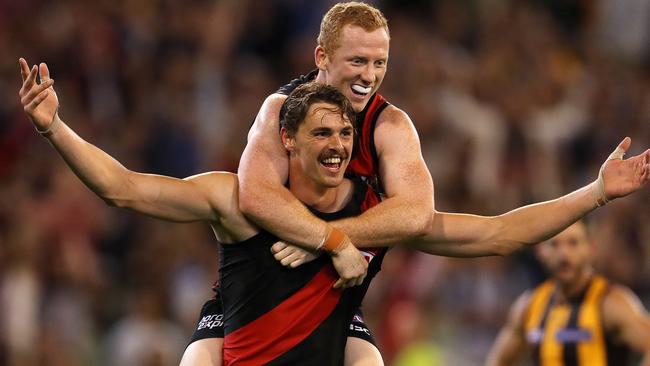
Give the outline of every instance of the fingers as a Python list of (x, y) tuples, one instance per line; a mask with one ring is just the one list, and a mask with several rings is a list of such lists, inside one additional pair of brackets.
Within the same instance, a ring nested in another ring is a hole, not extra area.
[(617, 147), (609, 156), (606, 160), (621, 160), (631, 145), (631, 138), (629, 137), (625, 137)]
[(283, 250), (289, 246), (285, 243), (281, 241), (277, 241), (279, 242), (274, 243), (271, 248), (272, 253), (277, 253)]
[(289, 266), (292, 262), (299, 261), (300, 259), (300, 253), (294, 252), (293, 252), (283, 257), (280, 261), (283, 266)]
[(42, 102), (47, 98), (49, 94), (49, 89), (48, 91), (46, 86), (46, 89), (40, 92), (25, 108), (26, 111), (32, 111)]
[(627, 152), (631, 144), (631, 138), (629, 137), (625, 137), (618, 146), (618, 148), (620, 148)]
[(28, 71), (22, 86), (20, 90), (19, 95), (22, 97), (33, 87), (37, 73), (37, 69), (35, 65), (32, 69)]
[(366, 276), (367, 275), (364, 275), (353, 279), (345, 280), (343, 278), (339, 278), (335, 283), (332, 288), (339, 289), (337, 288), (345, 289), (360, 285), (362, 284)]
[(24, 58), (20, 58), (19, 61), (20, 70), (23, 83), (25, 82), (25, 80), (29, 74), (30, 71), (26, 61)]
[[(41, 97), (44, 91), (53, 85), (54, 81), (50, 79), (45, 82), (37, 85), (31, 88), (21, 99), (22, 105), (26, 108), (36, 102), (37, 97)], [(47, 93), (44, 93), (45, 96), (40, 99), (36, 104), (37, 106), (41, 102), (47, 97)]]
[(39, 70), (41, 83), (42, 83), (50, 79), (50, 74), (49, 69), (45, 63), (40, 63), (39, 66)]

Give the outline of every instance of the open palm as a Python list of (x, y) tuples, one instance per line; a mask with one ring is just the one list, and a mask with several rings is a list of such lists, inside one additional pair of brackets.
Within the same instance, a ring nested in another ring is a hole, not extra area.
[[(19, 93), (24, 110), (32, 122), (39, 131), (44, 131), (48, 129), (53, 121), (59, 105), (58, 98), (52, 86), (54, 81), (50, 78), (49, 69), (45, 63), (41, 63), (38, 67), (35, 64), (30, 71), (25, 59), (21, 58), (19, 61), (23, 83)], [(41, 84), (37, 83), (36, 78), (40, 73)]]
[[(650, 179), (650, 148), (644, 152), (636, 156), (624, 160), (620, 158), (609, 158), (603, 165), (603, 175), (606, 198), (611, 199), (625, 196), (639, 189), (647, 183)], [(631, 140), (628, 136), (618, 146), (624, 153), (628, 150), (631, 144)]]

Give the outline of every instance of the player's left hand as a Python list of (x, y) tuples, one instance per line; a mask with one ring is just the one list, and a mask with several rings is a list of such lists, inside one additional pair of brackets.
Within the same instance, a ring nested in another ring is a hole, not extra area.
[(640, 189), (650, 180), (650, 149), (640, 154), (623, 160), (623, 155), (627, 152), (631, 144), (631, 139), (627, 136), (618, 146), (615, 151), (611, 154), (602, 166), (601, 170), (604, 194), (607, 201), (617, 198), (623, 197)]
[(284, 266), (294, 268), (314, 260), (320, 256), (320, 253), (314, 252), (280, 241), (278, 241), (271, 247), (271, 251), (273, 254), (275, 259), (280, 262)]
[[(45, 63), (41, 63), (37, 66), (35, 65), (30, 69), (25, 59), (20, 57), (19, 64), (23, 83), (19, 93), (24, 110), (38, 131), (47, 131), (55, 119), (59, 104), (58, 98), (52, 86), (54, 82), (50, 77), (49, 69)], [(40, 76), (40, 85), (37, 81), (37, 76)]]

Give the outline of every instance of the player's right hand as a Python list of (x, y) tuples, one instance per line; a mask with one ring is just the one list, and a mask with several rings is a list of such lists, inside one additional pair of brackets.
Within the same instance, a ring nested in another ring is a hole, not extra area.
[[(34, 65), (30, 70), (25, 59), (20, 58), (19, 61), (23, 83), (19, 93), (24, 110), (32, 122), (39, 131), (46, 131), (53, 122), (59, 105), (58, 98), (52, 87), (54, 82), (50, 77), (49, 69), (45, 63), (42, 63), (38, 66)], [(40, 75), (41, 84), (38, 84), (36, 78)]]
[(336, 253), (331, 253), (331, 259), (336, 270), (340, 277), (333, 286), (335, 288), (342, 288), (344, 289), (362, 284), (367, 273), (368, 263), (360, 251), (350, 242), (349, 238), (346, 237), (345, 242)]
[(272, 245), (271, 250), (276, 260), (280, 262), (283, 266), (293, 268), (312, 261), (319, 257), (321, 253), (316, 251), (312, 251), (280, 241), (279, 241)]

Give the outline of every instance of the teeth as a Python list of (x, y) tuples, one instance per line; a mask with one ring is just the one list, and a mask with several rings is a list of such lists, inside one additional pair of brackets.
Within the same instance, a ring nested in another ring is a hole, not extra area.
[(335, 157), (337, 158), (328, 158), (323, 160), (323, 163), (328, 164), (340, 164), (341, 162), (341, 158), (339, 157)]
[(368, 87), (364, 87), (360, 85), (356, 84), (353, 84), (352, 87), (353, 90), (357, 92), (362, 94), (366, 94), (370, 92), (372, 88)]

